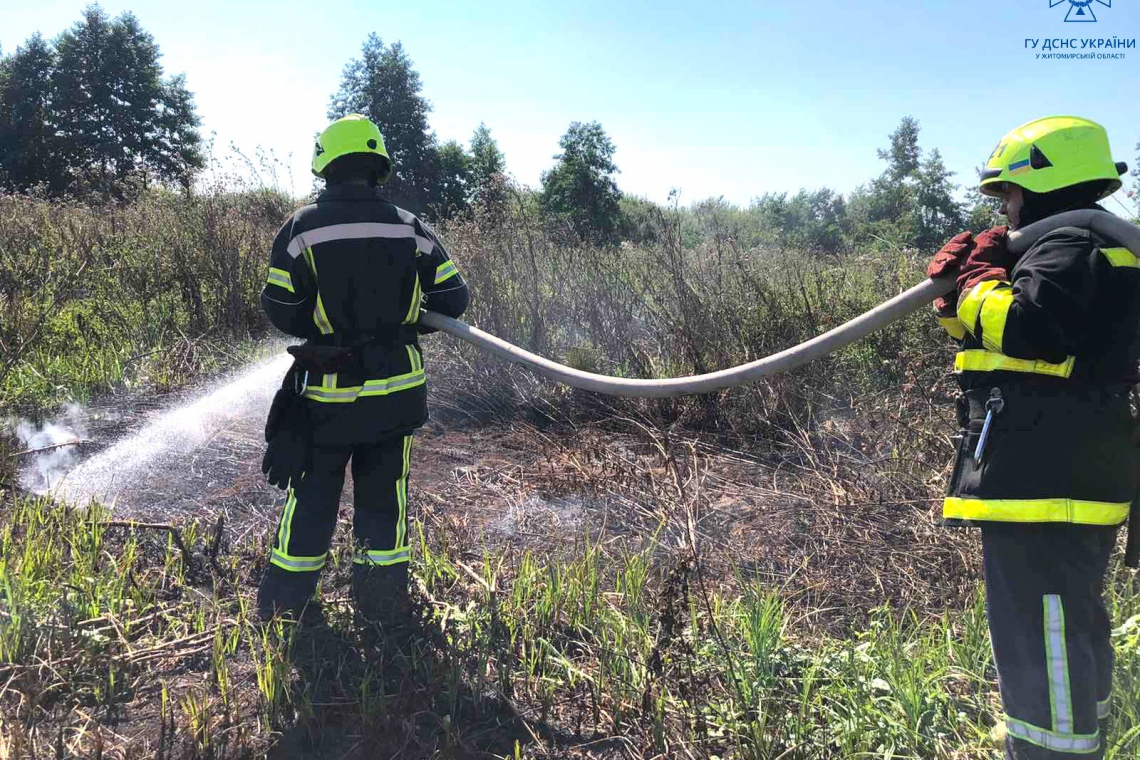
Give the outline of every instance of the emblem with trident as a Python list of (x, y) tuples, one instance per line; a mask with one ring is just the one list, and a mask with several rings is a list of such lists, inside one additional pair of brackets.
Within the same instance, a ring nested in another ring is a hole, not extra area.
[(1091, 6), (1096, 2), (1105, 6), (1111, 8), (1111, 0), (1049, 0), (1050, 9), (1067, 1), (1070, 6), (1069, 10), (1064, 20), (1070, 23), (1093, 23), (1097, 21), (1096, 17)]

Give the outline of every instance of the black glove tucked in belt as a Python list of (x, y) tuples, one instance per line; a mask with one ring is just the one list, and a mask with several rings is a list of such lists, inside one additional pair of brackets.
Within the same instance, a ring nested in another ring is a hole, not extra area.
[(295, 366), (286, 376), (285, 384), (275, 393), (266, 424), (265, 436), (268, 445), (262, 463), (262, 469), (270, 484), (282, 489), (287, 489), (303, 478), (311, 463), (311, 425), (305, 406), (305, 401), (294, 389)]

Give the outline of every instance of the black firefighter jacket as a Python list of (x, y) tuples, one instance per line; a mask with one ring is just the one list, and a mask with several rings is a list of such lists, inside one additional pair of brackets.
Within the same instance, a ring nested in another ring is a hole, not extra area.
[(466, 284), (434, 233), (410, 213), (382, 199), (377, 188), (354, 185), (333, 185), (297, 212), (282, 226), (272, 246), (268, 279), (261, 296), (263, 308), (274, 325), (287, 334), (321, 345), (354, 346), (355, 364), (336, 374), (310, 376), (304, 393), (313, 423), (313, 444), (321, 447), (374, 442), (418, 428), (427, 420), (426, 377), (417, 334), (431, 331), (417, 326), (421, 307), (455, 318), (463, 314), (469, 297)]
[[(950, 525), (981, 521), (1118, 525), (1127, 519), (1130, 503), (1140, 487), (1140, 450), (1133, 434), (1128, 390), (1136, 380), (1140, 329), (1140, 260), (1125, 248), (1086, 229), (1066, 227), (1043, 236), (1015, 263), (1008, 281), (984, 281), (959, 297), (957, 325), (944, 325), (962, 342), (954, 367), (963, 393), (959, 400), (959, 422), (963, 427), (943, 513)], [(993, 411), (990, 428), (979, 458), (978, 446), (988, 411)]]

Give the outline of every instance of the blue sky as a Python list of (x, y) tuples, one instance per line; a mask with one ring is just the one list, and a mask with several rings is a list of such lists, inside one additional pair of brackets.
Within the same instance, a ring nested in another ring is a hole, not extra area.
[[(557, 140), (572, 120), (599, 120), (615, 142), (621, 189), (659, 201), (677, 187), (684, 203), (719, 195), (742, 205), (763, 192), (828, 186), (846, 193), (883, 169), (874, 152), (905, 114), (921, 122), (923, 146), (940, 148), (949, 167), (967, 181), (1006, 130), (1040, 115), (1073, 112), (1106, 125), (1117, 157), (1134, 166), (1140, 134), (1140, 104), (1135, 97), (1140, 71), (1140, 49), (1128, 51), (1125, 60), (1087, 61), (1036, 60), (1024, 38), (1140, 38), (1140, 0), (1113, 0), (1111, 8), (1094, 2), (1097, 24), (1064, 23), (1069, 0), (1050, 10), (1048, 0), (875, 3), (835, 2), (595, 2), (272, 2), (106, 2), (102, 6), (111, 16), (130, 9), (160, 44), (166, 74), (185, 72), (206, 132), (216, 132), (219, 148), (234, 142), (249, 153), (258, 145), (291, 158), (295, 188), (303, 193), (310, 185), (307, 169), (312, 135), (324, 127), (327, 102), (345, 65), (372, 31), (388, 42), (401, 40), (423, 78), (423, 94), (434, 104), (429, 123), (440, 138), (466, 141), (481, 120), (491, 128), (516, 178), (534, 186), (558, 150)], [(78, 20), (84, 1), (41, 0), (0, 11), (0, 46), (9, 53), (37, 29), (51, 38)]]

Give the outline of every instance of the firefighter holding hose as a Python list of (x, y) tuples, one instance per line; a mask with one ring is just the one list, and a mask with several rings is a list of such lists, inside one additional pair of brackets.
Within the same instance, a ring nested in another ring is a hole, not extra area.
[(1010, 223), (978, 234), (961, 233), (938, 252), (927, 269), (932, 278), (957, 274), (958, 289), (934, 304), (941, 323), (960, 344), (954, 368), (960, 388), (958, 449), (942, 513), (949, 524), (980, 526), (989, 624), (1006, 721), (1005, 757), (1015, 760), (1103, 756), (1111, 699), (1113, 653), (1103, 591), (1111, 551), (1140, 486), (1138, 450), (1129, 400), (1140, 351), (1140, 260), (1119, 242), (1086, 229), (1065, 226), (1041, 237), (1019, 258), (1008, 253), (1005, 243), (1008, 232), (1065, 211), (1100, 208), (1096, 203), (1120, 188), (1125, 165), (1113, 161), (1105, 128), (1085, 119), (1058, 115), (1026, 123), (1003, 136), (982, 172), (981, 193), (1002, 199), (1001, 211)]
[(408, 483), (413, 432), (427, 420), (426, 381), (418, 335), (432, 331), (418, 325), (421, 306), (451, 317), (461, 316), (469, 300), (466, 284), (437, 236), (415, 216), (384, 199), (379, 189), (393, 171), (380, 129), (363, 115), (355, 114), (334, 121), (315, 141), (311, 170), (327, 184), (315, 201), (299, 209), (281, 228), (272, 246), (267, 282), (262, 293), (262, 306), (275, 327), (306, 342), (289, 350), (296, 360), (274, 400), (265, 431), (268, 445), (263, 467), (271, 482), (287, 490), (284, 506), (275, 534), (269, 564), (259, 588), (258, 609), (264, 618), (280, 613), (298, 617), (312, 598), (333, 537), (347, 464), (352, 465), (354, 557), (352, 587), (358, 614), (370, 621), (398, 622), (406, 606), (410, 554), (407, 517)]

